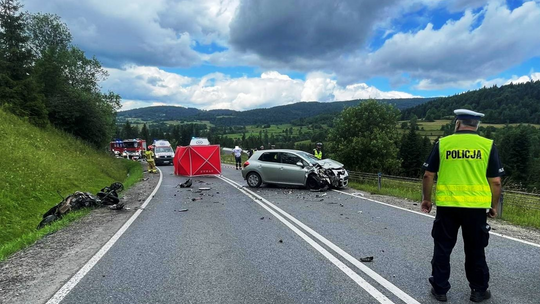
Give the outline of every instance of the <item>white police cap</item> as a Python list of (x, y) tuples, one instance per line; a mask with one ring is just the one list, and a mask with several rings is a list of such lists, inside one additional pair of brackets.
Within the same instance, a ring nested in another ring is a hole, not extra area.
[(480, 118), (486, 116), (482, 113), (481, 113), (465, 109), (457, 109), (453, 111), (456, 115), (458, 120), (470, 119), (475, 120), (480, 120)]

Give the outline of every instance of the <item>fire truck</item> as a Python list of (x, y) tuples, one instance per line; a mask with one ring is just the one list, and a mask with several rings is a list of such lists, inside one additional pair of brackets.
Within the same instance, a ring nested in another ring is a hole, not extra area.
[(110, 144), (109, 151), (115, 156), (121, 156), (124, 151), (124, 146), (123, 141), (119, 139), (116, 139), (110, 142)]
[(142, 156), (147, 147), (145, 140), (138, 138), (133, 139), (117, 140), (110, 142), (110, 150), (116, 155), (120, 155), (123, 157), (131, 159), (138, 159), (142, 158)]

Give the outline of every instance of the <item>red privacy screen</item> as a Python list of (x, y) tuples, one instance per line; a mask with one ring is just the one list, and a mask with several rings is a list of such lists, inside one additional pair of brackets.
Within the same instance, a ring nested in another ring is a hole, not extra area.
[(175, 174), (178, 175), (188, 176), (207, 175), (216, 175), (221, 174), (221, 170), (220, 145), (202, 145), (200, 146), (181, 146), (177, 147), (174, 159)]

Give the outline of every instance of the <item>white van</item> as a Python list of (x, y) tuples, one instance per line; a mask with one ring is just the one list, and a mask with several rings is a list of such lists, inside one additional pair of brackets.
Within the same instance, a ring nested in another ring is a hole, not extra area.
[(168, 165), (173, 164), (174, 152), (172, 148), (170, 143), (166, 140), (157, 140), (153, 143), (155, 158), (155, 164), (158, 165)]

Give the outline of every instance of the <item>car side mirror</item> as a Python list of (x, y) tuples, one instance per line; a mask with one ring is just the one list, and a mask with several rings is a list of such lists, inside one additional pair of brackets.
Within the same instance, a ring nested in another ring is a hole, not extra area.
[(304, 168), (304, 167), (303, 163), (299, 161), (299, 162), (296, 163), (297, 166)]

